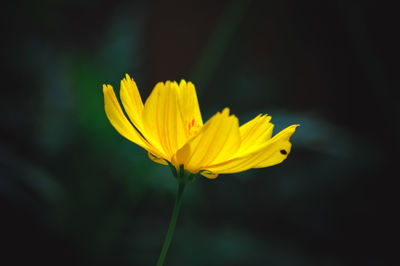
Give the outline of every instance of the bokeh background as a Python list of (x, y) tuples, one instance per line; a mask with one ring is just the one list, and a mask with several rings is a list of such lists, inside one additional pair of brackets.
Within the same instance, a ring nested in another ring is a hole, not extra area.
[(215, 180), (202, 179), (187, 187), (176, 232), (165, 265), (397, 265), (398, 249), (391, 241), (397, 241), (397, 188), (394, 184), (398, 141), (398, 101), (392, 93), (398, 78), (397, 10), (380, 1), (248, 1), (244, 0), (222, 1), (143, 1), (47, 0), (10, 2), (2, 5), (2, 40), (1, 59), (2, 88), (0, 111), (0, 216), (1, 265), (20, 265), (27, 260), (39, 265), (155, 265), (167, 229), (177, 187), (168, 167), (158, 165), (149, 160), (145, 151), (123, 138), (112, 128), (105, 115), (103, 106), (102, 83), (110, 83), (118, 90), (120, 81), (127, 72), (134, 77), (145, 100), (157, 81), (187, 79), (196, 85), (204, 121), (227, 105), (244, 122), (260, 113), (269, 113), (277, 131), (293, 123), (301, 124), (294, 136), (292, 153), (282, 165), (231, 175), (223, 175)]

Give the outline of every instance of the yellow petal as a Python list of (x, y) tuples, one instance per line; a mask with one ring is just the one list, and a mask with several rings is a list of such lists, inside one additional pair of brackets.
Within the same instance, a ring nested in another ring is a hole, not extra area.
[(211, 171), (204, 170), (206, 171), (202, 171), (200, 172), (201, 174), (202, 175), (207, 178), (210, 179), (216, 179), (218, 176), (218, 174), (210, 172)]
[(203, 123), (196, 92), (194, 85), (190, 82), (186, 82), (185, 80), (181, 80), (178, 89), (178, 96), (180, 107), (182, 111), (182, 115), (189, 138), (197, 134), (203, 125)]
[(178, 91), (177, 93), (178, 86), (176, 82), (172, 83), (168, 81), (165, 83), (158, 83), (153, 90), (146, 102), (144, 106), (142, 117), (143, 119), (143, 124), (146, 134), (146, 139), (158, 149), (164, 152), (164, 157), (171, 162), (171, 158), (184, 143), (186, 139), (186, 133), (180, 107), (178, 103)]
[(218, 164), (208, 166), (206, 169), (212, 172), (221, 174), (222, 173), (234, 173), (243, 171), (247, 170), (251, 168), (259, 168), (266, 167), (281, 163), (282, 161), (286, 159), (290, 152), (291, 148), (291, 144), (289, 140), (298, 125), (292, 125), (283, 130), (268, 141), (257, 150), (251, 153), (244, 156), (235, 158)]
[(114, 91), (111, 85), (103, 85), (103, 90), (105, 105), (105, 111), (108, 118), (110, 122), (119, 133), (126, 138), (147, 150), (149, 149), (149, 145), (137, 131), (128, 120), (123, 112), (114, 92)]
[(179, 150), (174, 158), (174, 164), (183, 164), (186, 170), (195, 173), (202, 169), (208, 169), (207, 166), (211, 164), (217, 164), (220, 162), (228, 160), (238, 149), (240, 145), (240, 137), (238, 119), (234, 116), (229, 116), (229, 109), (225, 108), (222, 113), (218, 113), (211, 118), (203, 127), (199, 133), (189, 141)]
[(242, 156), (253, 151), (270, 139), (272, 134), (273, 129), (273, 125), (274, 124), (270, 123), (271, 117), (266, 115), (260, 115), (245, 124), (240, 127), (241, 146), (236, 156)]
[(148, 152), (148, 155), (151, 160), (157, 163), (164, 165), (168, 165), (168, 164), (165, 160), (165, 159), (157, 157), (153, 154), (150, 152)]
[(122, 81), (121, 79), (120, 97), (125, 110), (134, 126), (143, 134), (142, 118), (143, 104), (142, 100), (140, 95), (136, 84), (134, 80), (130, 78), (127, 73), (126, 76)]

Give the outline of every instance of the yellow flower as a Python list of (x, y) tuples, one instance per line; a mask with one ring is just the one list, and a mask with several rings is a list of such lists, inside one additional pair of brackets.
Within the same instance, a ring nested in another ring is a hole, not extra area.
[(135, 82), (128, 74), (121, 82), (120, 96), (124, 109), (130, 120), (130, 122), (125, 115), (118, 101), (111, 85), (103, 85), (103, 89), (105, 104), (105, 111), (110, 122), (121, 135), (148, 151), (149, 158), (158, 163), (171, 166), (176, 177), (181, 177), (200, 174), (208, 178), (215, 178), (220, 174), (236, 173), (253, 168), (261, 168), (270, 166), (280, 163), (286, 159), (292, 147), (289, 139), (298, 125), (293, 125), (288, 127), (272, 137), (273, 124), (269, 122), (272, 117), (265, 115), (259, 115), (240, 127), (237, 116), (230, 115), (228, 107), (216, 114), (203, 125), (203, 122), (194, 85), (183, 80), (179, 83), (170, 81), (157, 83), (144, 105)]

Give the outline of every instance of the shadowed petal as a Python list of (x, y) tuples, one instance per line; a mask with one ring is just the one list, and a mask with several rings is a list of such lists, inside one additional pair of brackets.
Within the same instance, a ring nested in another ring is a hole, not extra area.
[(211, 172), (212, 171), (203, 170), (205, 171), (201, 171), (200, 174), (209, 179), (215, 179), (217, 178), (219, 174)]
[(148, 157), (153, 161), (160, 164), (164, 165), (168, 165), (168, 164), (165, 160), (165, 159), (157, 157), (153, 154), (150, 152), (148, 152)]

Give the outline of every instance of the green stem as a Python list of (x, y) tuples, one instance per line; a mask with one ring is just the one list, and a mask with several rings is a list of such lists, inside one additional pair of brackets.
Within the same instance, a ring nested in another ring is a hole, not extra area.
[(182, 195), (185, 185), (185, 183), (179, 182), (179, 186), (175, 202), (173, 211), (168, 230), (159, 258), (157, 264), (157, 266), (162, 266), (164, 262), (168, 249), (170, 245), (178, 217), (181, 204)]

